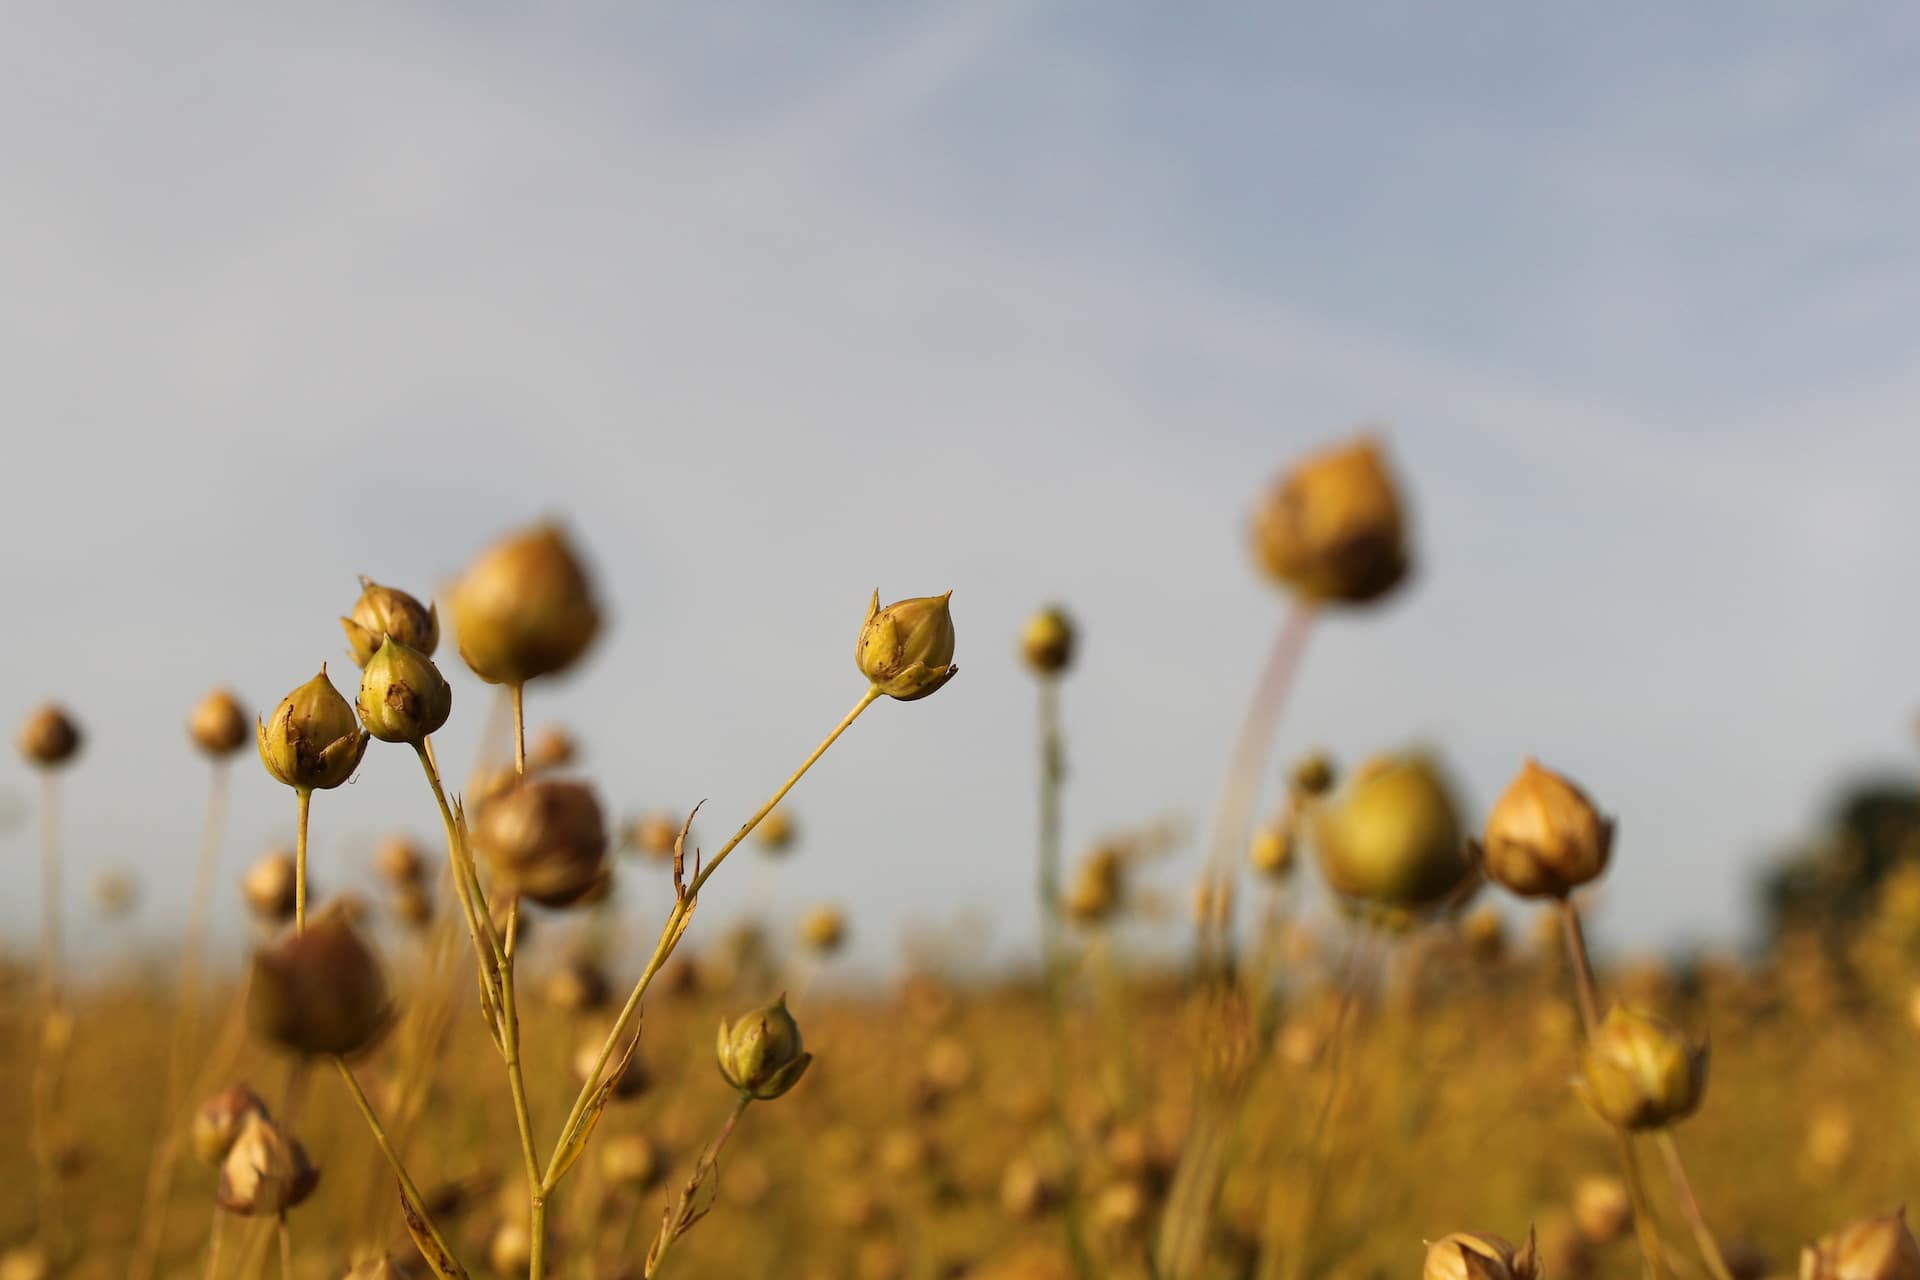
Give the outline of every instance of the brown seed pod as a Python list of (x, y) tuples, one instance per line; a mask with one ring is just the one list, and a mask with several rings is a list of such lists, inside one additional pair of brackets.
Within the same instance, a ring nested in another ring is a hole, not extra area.
[(302, 1145), (261, 1112), (246, 1115), (239, 1134), (221, 1164), (215, 1198), (223, 1209), (242, 1216), (275, 1216), (303, 1202), (318, 1184), (319, 1172), (311, 1163)]
[(65, 709), (55, 704), (47, 704), (30, 714), (23, 723), (18, 736), (18, 748), (29, 763), (42, 768), (56, 768), (69, 762), (78, 754), (83, 742), (83, 735), (77, 723)]
[(439, 630), (436, 607), (422, 605), (418, 599), (403, 591), (378, 584), (363, 575), (360, 579), (362, 590), (349, 615), (340, 619), (358, 666), (365, 668), (384, 639), (389, 637), (429, 658), (438, 646)]
[(557, 526), (543, 525), (511, 534), (484, 550), (463, 574), (449, 596), (461, 657), (481, 678), (491, 683), (514, 685), (567, 669), (585, 652), (599, 631), (600, 616), (586, 569)]
[(610, 875), (607, 859), (608, 840), (602, 811), (592, 788), (582, 782), (533, 778), (488, 801), (477, 813), (472, 832), (473, 843), (508, 890), (551, 908), (578, 904), (605, 888)]
[(1892, 1213), (1858, 1220), (1827, 1236), (1802, 1253), (1801, 1280), (1920, 1280), (1920, 1247), (1906, 1223), (1903, 1208)]
[(375, 851), (374, 866), (378, 874), (396, 889), (423, 883), (427, 859), (418, 845), (408, 837), (396, 834), (381, 841)]
[(195, 1112), (191, 1126), (191, 1144), (196, 1157), (209, 1166), (220, 1166), (238, 1138), (248, 1117), (256, 1114), (265, 1116), (269, 1113), (265, 1103), (245, 1085), (234, 1085), (211, 1096)]
[(955, 635), (950, 609), (950, 594), (903, 600), (882, 608), (876, 589), (856, 643), (856, 665), (878, 690), (896, 700), (909, 701), (930, 696), (958, 672), (953, 663)]
[(295, 913), (297, 890), (297, 871), (295, 854), (284, 850), (274, 850), (263, 855), (251, 865), (241, 880), (242, 893), (248, 906), (258, 918), (268, 923), (280, 923), (291, 919)]
[(801, 940), (808, 949), (820, 955), (829, 955), (839, 950), (846, 940), (846, 924), (844, 914), (835, 906), (823, 905), (812, 909), (802, 918), (800, 929)]
[(385, 742), (418, 745), (443, 726), (451, 714), (452, 694), (450, 686), (429, 657), (387, 636), (365, 665), (355, 708), (367, 732)]
[(1365, 603), (1384, 597), (1406, 578), (1409, 568), (1404, 512), (1398, 489), (1378, 442), (1365, 438), (1308, 455), (1282, 476), (1256, 511), (1251, 530), (1256, 558), (1270, 576), (1310, 603)]
[(1574, 783), (1529, 759), (1489, 814), (1478, 855), (1487, 877), (1521, 897), (1560, 897), (1599, 877), (1608, 864), (1614, 829)]
[(1526, 1243), (1517, 1248), (1501, 1237), (1474, 1233), (1454, 1233), (1428, 1244), (1423, 1280), (1536, 1280), (1540, 1276), (1534, 1234), (1530, 1229)]
[(1584, 1097), (1600, 1117), (1624, 1129), (1642, 1130), (1663, 1128), (1695, 1111), (1704, 1095), (1709, 1051), (1704, 1043), (1695, 1042), (1667, 1021), (1617, 1004), (1610, 1010), (1585, 1050), (1579, 1083)]
[(295, 789), (331, 789), (343, 784), (360, 764), (369, 738), (361, 729), (353, 708), (332, 685), (323, 666), (317, 676), (288, 695), (276, 707), (269, 721), (256, 721), (256, 739), (262, 763), (275, 779)]
[(249, 1025), (261, 1039), (296, 1053), (349, 1055), (367, 1047), (380, 1037), (392, 1018), (387, 985), (378, 960), (337, 906), (330, 906), (308, 922), (305, 932), (286, 934), (278, 943), (255, 952), (247, 1002)]
[(1032, 616), (1022, 628), (1020, 643), (1021, 657), (1030, 670), (1037, 676), (1052, 677), (1064, 673), (1072, 663), (1077, 641), (1076, 629), (1070, 617), (1059, 606), (1049, 606)]
[(226, 688), (216, 688), (205, 695), (194, 707), (188, 721), (189, 736), (197, 748), (211, 758), (220, 759), (232, 755), (246, 744), (245, 724), (246, 712), (234, 695)]

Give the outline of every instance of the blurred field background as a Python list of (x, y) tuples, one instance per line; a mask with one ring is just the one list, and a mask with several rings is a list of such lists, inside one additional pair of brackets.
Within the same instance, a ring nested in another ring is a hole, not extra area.
[[(592, 904), (526, 909), (517, 971), (528, 1112), (548, 1147), (676, 902), (669, 837), (697, 802), (691, 849), (711, 857), (873, 675), (849, 661), (863, 606), (951, 589), (961, 676), (935, 697), (870, 710), (724, 871), (645, 1000), (634, 1067), (552, 1202), (546, 1275), (641, 1276), (656, 1231), (733, 1105), (713, 1031), (784, 993), (815, 1058), (791, 1094), (754, 1103), (688, 1204), (711, 1212), (673, 1243), (666, 1274), (776, 1277), (1149, 1276), (1164, 1280), (1645, 1275), (1615, 1137), (1575, 1091), (1587, 1039), (1553, 900), (1331, 891), (1317, 825), (1382, 753), (1425, 752), (1456, 811), (1442, 844), (1465, 855), (1530, 755), (1566, 772), (1620, 828), (1606, 871), (1576, 885), (1601, 989), (1712, 1043), (1703, 1096), (1674, 1133), (1717, 1250), (1702, 1250), (1651, 1129), (1638, 1143), (1673, 1276), (1920, 1276), (1901, 1230), (1801, 1249), (1913, 1197), (1920, 1009), (1920, 801), (1911, 638), (1920, 631), (1915, 259), (1918, 24), (1897, 11), (1759, 12), (1737, 4), (1455, 14), (1405, 4), (1154, 12), (1140, 6), (752, 4), (721, 9), (362, 7), (296, 15), (218, 0), (165, 10), (106, 3), (20, 5), (0, 46), (0, 381), (8, 463), (0, 469), (1, 717), (62, 705), (83, 734), (73, 758), (0, 764), (0, 1236), (0, 1277), (423, 1274), (387, 1165), (323, 1054), (298, 1072), (243, 1011), (254, 952), (287, 944), (295, 805), (246, 740), (210, 772), (180, 728), (210, 687), (263, 718), (322, 662), (349, 703), (363, 675), (338, 626), (364, 573), (447, 609), (489, 539), (554, 519), (581, 560), (597, 613), (583, 650), (527, 686), (532, 773), (591, 781), (607, 847), (557, 860)], [(315, 793), (311, 861), (315, 912), (346, 902), (392, 988), (391, 1018), (352, 1066), (472, 1275), (528, 1272), (528, 1180), (436, 813), (406, 752), (375, 741), (346, 784)], [(322, 1175), (287, 1216), (285, 1263), (273, 1211), (216, 1212), (222, 1172), (187, 1150), (196, 1107), (245, 1081)], [(447, 786), (472, 812), (511, 791), (508, 703), (470, 670), (452, 619), (437, 654), (454, 710), (434, 740)], [(1382, 529), (1380, 503), (1282, 496), (1305, 459), (1364, 434), (1389, 460), (1395, 574), (1341, 585)], [(1036, 666), (1029, 627), (1050, 601), (1073, 623), (1071, 662)], [(1527, 1237), (1533, 1258), (1424, 1251), (1452, 1231)], [(537, 573), (506, 596), (526, 619), (554, 614)], [(1318, 751), (1336, 780), (1307, 796), (1289, 771)], [(48, 818), (59, 901), (42, 914)]]

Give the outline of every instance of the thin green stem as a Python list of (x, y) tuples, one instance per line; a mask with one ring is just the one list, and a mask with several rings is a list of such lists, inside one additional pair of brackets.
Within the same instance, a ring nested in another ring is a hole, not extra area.
[(1052, 1115), (1066, 1164), (1063, 1192), (1063, 1225), (1071, 1261), (1079, 1280), (1092, 1280), (1093, 1264), (1084, 1236), (1078, 1165), (1065, 1109), (1069, 1078), (1065, 959), (1062, 934), (1061, 889), (1061, 797), (1066, 773), (1057, 676), (1041, 675), (1038, 686), (1039, 740), (1038, 890), (1042, 935), (1043, 984), (1047, 999), (1053, 1076)]
[(352, 1098), (372, 1133), (377, 1146), (385, 1157), (422, 1225), (448, 1259), (455, 1257), (445, 1238), (430, 1216), (426, 1200), (409, 1174), (372, 1105), (348, 1063), (341, 1057), (335, 1056), (333, 1060)]
[(672, 1209), (664, 1218), (654, 1243), (649, 1251), (643, 1275), (649, 1280), (658, 1272), (671, 1245), (694, 1224), (690, 1217), (694, 1199), (700, 1188), (717, 1163), (718, 1156), (753, 1099), (749, 1094), (737, 1094), (735, 1103), (714, 1139), (697, 1160), (694, 1169)]
[(297, 803), (295, 932), (299, 933), (304, 931), (308, 890), (308, 836), (309, 816), (312, 793), (310, 788), (296, 788)]
[(1708, 1225), (1683, 1163), (1677, 1144), (1670, 1130), (1662, 1129), (1655, 1136), (1655, 1141), (1662, 1154), (1683, 1212), (1704, 1262), (1716, 1280), (1733, 1280), (1732, 1274), (1718, 1243)]
[(653, 952), (603, 1044), (561, 1130), (543, 1180), (543, 1190), (550, 1195), (560, 1177), (561, 1162), (615, 1052), (627, 1036), (647, 990), (683, 934), (700, 889), (724, 861), (865, 710), (882, 695), (877, 687), (870, 686), (846, 715), (773, 794), (720, 849), (676, 899)]
[[(1643, 1257), (1654, 1280), (1668, 1280), (1669, 1270), (1631, 1133), (1623, 1128), (1615, 1127), (1616, 1143), (1633, 1206), (1636, 1233)], [(1575, 980), (1577, 1003), (1586, 1037), (1590, 1040), (1598, 1029), (1600, 1020), (1598, 991), (1578, 909), (1570, 898), (1562, 897), (1557, 901)]]

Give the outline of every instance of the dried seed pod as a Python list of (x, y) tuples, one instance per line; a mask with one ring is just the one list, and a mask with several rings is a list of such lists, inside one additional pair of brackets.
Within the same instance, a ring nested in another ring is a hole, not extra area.
[(568, 1012), (587, 1012), (602, 1008), (608, 1004), (612, 996), (611, 986), (604, 970), (599, 963), (589, 957), (578, 956), (569, 960), (549, 977), (544, 989), (547, 1002), (555, 1008)]
[(263, 855), (251, 865), (241, 880), (242, 893), (248, 906), (258, 918), (268, 923), (280, 923), (291, 919), (295, 913), (297, 892), (297, 870), (295, 854), (284, 850), (274, 850)]
[(1293, 832), (1289, 824), (1277, 822), (1264, 825), (1255, 834), (1249, 850), (1249, 861), (1254, 870), (1269, 879), (1284, 880), (1292, 869), (1294, 862), (1294, 845)]
[(249, 1024), (261, 1039), (297, 1053), (351, 1055), (373, 1043), (391, 1022), (389, 991), (379, 961), (336, 904), (310, 919), (304, 932), (287, 934), (278, 943), (255, 952), (247, 1001)]
[(423, 884), (400, 885), (393, 896), (392, 907), (395, 914), (405, 925), (417, 930), (424, 929), (432, 923), (434, 916), (434, 899)]
[(550, 523), (514, 533), (489, 546), (466, 570), (451, 593), (450, 604), (461, 656), (475, 673), (490, 683), (514, 685), (567, 669), (586, 651), (598, 633), (601, 617), (585, 567), (561, 531)]
[(215, 1198), (223, 1209), (242, 1216), (275, 1216), (303, 1202), (317, 1186), (320, 1174), (308, 1158), (303, 1146), (262, 1113), (254, 1111), (245, 1117), (239, 1134), (221, 1164)]
[(1529, 759), (1489, 814), (1482, 843), (1478, 849), (1482, 869), (1490, 879), (1521, 897), (1561, 897), (1598, 877), (1608, 865), (1614, 830), (1612, 822), (1603, 818), (1581, 790), (1568, 779)]
[(567, 767), (575, 761), (579, 753), (577, 742), (567, 730), (558, 726), (547, 726), (534, 736), (526, 751), (528, 771), (546, 772)]
[(645, 1135), (638, 1133), (611, 1134), (600, 1143), (600, 1166), (602, 1174), (610, 1183), (638, 1192), (650, 1191), (661, 1181), (664, 1171), (664, 1160), (658, 1147)]
[(1591, 1244), (1604, 1245), (1624, 1237), (1632, 1222), (1633, 1209), (1629, 1191), (1620, 1180), (1611, 1176), (1593, 1175), (1582, 1179), (1575, 1187), (1572, 1200), (1572, 1219), (1581, 1237)]
[(800, 933), (803, 944), (809, 949), (823, 956), (836, 952), (844, 943), (846, 935), (845, 917), (839, 909), (830, 905), (824, 905), (810, 910), (802, 919)]
[(758, 847), (767, 854), (778, 855), (788, 852), (797, 841), (797, 826), (788, 809), (775, 807), (755, 827), (753, 837)]
[(909, 701), (932, 695), (958, 672), (952, 661), (955, 649), (955, 633), (950, 611), (950, 594), (903, 600), (882, 608), (875, 590), (856, 645), (856, 665), (877, 689), (896, 700)]
[(83, 742), (83, 735), (77, 723), (65, 709), (55, 704), (46, 704), (30, 714), (23, 723), (18, 736), (18, 748), (30, 764), (43, 768), (56, 768), (69, 762), (78, 754)]
[(655, 813), (646, 815), (634, 821), (627, 832), (626, 844), (633, 849), (654, 858), (665, 860), (671, 858), (683, 825), (670, 814)]
[(265, 1103), (245, 1085), (234, 1085), (211, 1096), (196, 1110), (191, 1125), (191, 1144), (196, 1157), (209, 1166), (220, 1167), (238, 1138), (248, 1117), (255, 1115), (268, 1116), (268, 1110)]
[(1340, 798), (1317, 809), (1314, 826), (1316, 854), (1328, 883), (1342, 895), (1385, 907), (1418, 908), (1433, 906), (1462, 894), (1471, 884), (1473, 874), (1456, 807), (1444, 778), (1432, 761), (1418, 754), (1374, 759), (1357, 772)]
[(374, 865), (377, 873), (393, 887), (402, 888), (421, 884), (425, 878), (426, 858), (417, 844), (406, 836), (396, 834), (381, 841), (375, 852)]
[(245, 711), (235, 696), (225, 688), (214, 688), (194, 706), (188, 721), (189, 736), (197, 748), (211, 758), (220, 759), (231, 755), (245, 745)]
[(1073, 659), (1077, 638), (1076, 629), (1070, 617), (1059, 606), (1049, 606), (1032, 616), (1023, 627), (1020, 639), (1021, 656), (1028, 667), (1036, 676), (1057, 677), (1068, 669)]
[(1256, 560), (1272, 578), (1310, 603), (1365, 603), (1384, 597), (1406, 578), (1409, 568), (1404, 511), (1398, 488), (1377, 441), (1365, 438), (1308, 455), (1283, 475), (1258, 508), (1251, 527)]
[(473, 842), (510, 894), (518, 894), (548, 907), (566, 907), (582, 902), (605, 888), (611, 873), (606, 858), (608, 842), (602, 811), (592, 789), (584, 783), (551, 779), (531, 779), (488, 801), (478, 812), (472, 831)]
[(1707, 1045), (1692, 1041), (1671, 1022), (1618, 1005), (1610, 1010), (1585, 1050), (1579, 1084), (1586, 1101), (1602, 1118), (1624, 1129), (1641, 1130), (1662, 1128), (1694, 1112), (1704, 1095), (1708, 1057)]
[(1427, 1245), (1424, 1280), (1536, 1280), (1540, 1276), (1533, 1233), (1530, 1229), (1526, 1243), (1517, 1249), (1509, 1242), (1497, 1236), (1472, 1233), (1453, 1233)]
[(369, 739), (357, 722), (352, 706), (334, 688), (323, 665), (318, 675), (288, 695), (276, 707), (269, 721), (256, 721), (258, 751), (268, 773), (287, 786), (305, 790), (334, 788), (345, 782), (359, 765)]
[(805, 1051), (799, 1026), (787, 1009), (784, 994), (772, 1003), (745, 1015), (733, 1023), (720, 1022), (716, 1053), (722, 1076), (738, 1091), (757, 1100), (771, 1100), (787, 1092), (802, 1077), (813, 1057)]
[(1888, 1214), (1858, 1220), (1827, 1236), (1803, 1252), (1799, 1280), (1920, 1280), (1920, 1247), (1906, 1223), (1903, 1209)]
[(451, 712), (451, 688), (429, 657), (388, 636), (366, 662), (356, 707), (367, 732), (383, 741), (418, 745), (444, 725)]
[(362, 590), (349, 615), (340, 619), (358, 665), (364, 668), (372, 659), (383, 639), (390, 638), (428, 657), (435, 651), (439, 637), (437, 606), (423, 606), (417, 598), (403, 591), (381, 585), (362, 575), (360, 579)]

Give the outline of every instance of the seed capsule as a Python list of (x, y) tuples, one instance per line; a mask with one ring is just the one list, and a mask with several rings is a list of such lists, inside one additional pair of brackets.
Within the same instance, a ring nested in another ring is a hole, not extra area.
[(292, 918), (296, 910), (297, 887), (297, 871), (295, 855), (282, 849), (263, 854), (248, 870), (241, 880), (242, 894), (253, 913), (266, 923), (280, 923)]
[(1381, 757), (1363, 766), (1351, 780), (1343, 796), (1317, 811), (1314, 843), (1322, 871), (1331, 887), (1347, 897), (1390, 908), (1419, 908), (1437, 905), (1471, 887), (1472, 871), (1454, 801), (1437, 767), (1424, 756)]
[(1275, 580), (1309, 602), (1366, 603), (1386, 595), (1406, 577), (1409, 567), (1404, 514), (1398, 489), (1377, 441), (1363, 439), (1309, 455), (1284, 474), (1256, 511), (1252, 526), (1253, 547), (1261, 567)]
[[(664, 860), (671, 858), (675, 843), (680, 835), (682, 824), (670, 815), (657, 813), (646, 815), (634, 821), (627, 834), (625, 845), (648, 856)], [(768, 819), (774, 818), (775, 814), (769, 814)], [(761, 827), (765, 826), (767, 820), (763, 820)]]
[(385, 1030), (392, 1017), (388, 989), (377, 958), (335, 905), (310, 920), (303, 932), (285, 935), (278, 943), (255, 952), (247, 1003), (249, 1022), (256, 1035), (270, 1043), (298, 1053), (344, 1055), (366, 1048)]
[(783, 808), (776, 808), (767, 814), (755, 828), (754, 837), (757, 844), (765, 853), (776, 855), (783, 854), (791, 849), (797, 838), (797, 827), (789, 812)]
[(191, 1127), (191, 1144), (197, 1158), (207, 1165), (219, 1167), (238, 1138), (247, 1118), (253, 1115), (267, 1116), (267, 1107), (260, 1098), (244, 1085), (234, 1085), (208, 1098), (194, 1114)]
[(950, 594), (903, 600), (882, 608), (876, 589), (856, 645), (856, 665), (880, 692), (901, 701), (919, 700), (935, 692), (958, 672), (952, 661), (955, 648), (955, 634), (950, 612)]
[(597, 635), (601, 619), (586, 569), (560, 530), (551, 524), (513, 533), (484, 550), (457, 582), (449, 600), (461, 655), (473, 671), (489, 683), (516, 685), (566, 669), (579, 659)]
[(1032, 616), (1024, 626), (1021, 635), (1021, 656), (1028, 667), (1036, 676), (1051, 677), (1064, 673), (1070, 666), (1074, 655), (1077, 637), (1075, 627), (1068, 615), (1059, 606), (1049, 606)]
[(1256, 832), (1249, 851), (1249, 862), (1255, 871), (1273, 880), (1284, 880), (1292, 868), (1294, 859), (1293, 833), (1287, 825), (1280, 823), (1269, 823)]
[(537, 778), (520, 784), (480, 808), (472, 832), (474, 844), (509, 890), (548, 907), (565, 907), (579, 903), (603, 888), (610, 875), (606, 857), (608, 842), (602, 811), (592, 789), (585, 783)]
[(663, 1161), (659, 1150), (651, 1140), (639, 1133), (622, 1133), (609, 1136), (600, 1147), (601, 1172), (610, 1183), (635, 1191), (649, 1191), (660, 1182), (663, 1171)]
[(303, 1146), (260, 1111), (247, 1115), (240, 1132), (222, 1163), (216, 1193), (218, 1204), (229, 1212), (244, 1216), (275, 1216), (299, 1204), (311, 1194), (319, 1181), (319, 1171), (312, 1165)]
[(1573, 782), (1529, 759), (1489, 814), (1479, 855), (1486, 876), (1521, 897), (1561, 897), (1596, 878), (1607, 868), (1614, 829)]
[(801, 937), (804, 944), (810, 949), (821, 955), (828, 955), (838, 950), (844, 944), (846, 933), (845, 917), (836, 907), (822, 906), (810, 910), (801, 922)]
[(360, 579), (363, 591), (350, 612), (341, 622), (358, 665), (364, 668), (372, 659), (383, 639), (390, 638), (430, 657), (438, 645), (439, 633), (436, 606), (422, 606), (417, 598), (403, 591), (378, 584), (363, 575)]
[(771, 1004), (751, 1012), (732, 1024), (721, 1021), (717, 1043), (717, 1056), (721, 1074), (734, 1089), (756, 1100), (771, 1100), (790, 1090), (809, 1066), (813, 1055), (804, 1051), (800, 1028), (786, 1007), (784, 995)]
[(365, 664), (357, 705), (360, 720), (369, 734), (383, 741), (418, 745), (444, 725), (451, 712), (451, 688), (429, 657), (388, 636)]
[(18, 736), (19, 749), (30, 764), (43, 768), (53, 768), (66, 764), (76, 756), (83, 743), (83, 735), (78, 725), (63, 707), (49, 703), (35, 711), (24, 721)]
[(1920, 1247), (1905, 1221), (1903, 1209), (1888, 1214), (1859, 1220), (1826, 1237), (1802, 1253), (1800, 1280), (1920, 1280)]
[(359, 765), (369, 738), (355, 719), (354, 710), (329, 681), (324, 664), (317, 676), (288, 695), (277, 705), (269, 721), (256, 721), (258, 752), (269, 773), (285, 785), (304, 790), (335, 788), (345, 782)]
[(1423, 1280), (1535, 1280), (1539, 1275), (1534, 1235), (1530, 1229), (1526, 1243), (1517, 1249), (1509, 1242), (1497, 1236), (1471, 1233), (1454, 1233), (1428, 1244)]
[(1585, 1050), (1580, 1086), (1588, 1103), (1602, 1118), (1624, 1129), (1641, 1130), (1662, 1128), (1694, 1112), (1704, 1094), (1708, 1056), (1707, 1045), (1689, 1040), (1678, 1028), (1659, 1018), (1617, 1005), (1610, 1010)]
[(208, 693), (195, 705), (188, 722), (188, 734), (196, 746), (207, 756), (217, 759), (231, 755), (245, 745), (245, 712), (233, 694), (224, 688), (216, 688)]

